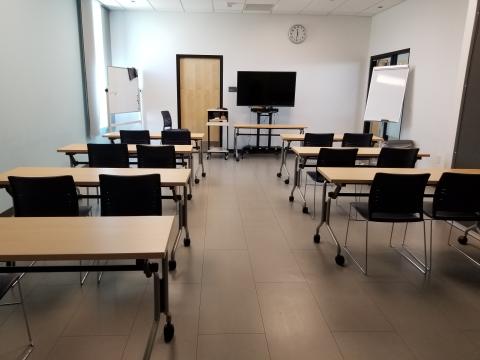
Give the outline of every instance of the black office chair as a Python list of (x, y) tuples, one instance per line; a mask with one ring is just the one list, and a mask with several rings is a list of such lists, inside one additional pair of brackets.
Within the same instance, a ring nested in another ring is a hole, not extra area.
[(128, 144), (92, 144), (87, 144), (89, 163), (89, 167), (100, 168), (129, 168), (129, 161)]
[[(175, 147), (167, 145), (168, 146), (159, 146), (137, 145), (137, 149), (138, 165), (139, 168), (176, 168), (176, 160)], [(175, 187), (171, 187), (173, 195), (173, 199), (175, 202), (177, 198), (176, 194)]]
[[(356, 202), (350, 204), (350, 208), (345, 239), (345, 248), (347, 253), (364, 274), (367, 275), (368, 267), (368, 226), (369, 222), (387, 222), (392, 223), (390, 238), (390, 247), (398, 249), (392, 245), (392, 238), (395, 223), (406, 223), (402, 246), (404, 252), (398, 251), (404, 257), (420, 271), (425, 274), (429, 271), (427, 251), (425, 225), (423, 214), (423, 198), (428, 179), (431, 174), (406, 175), (382, 173), (377, 173), (375, 176), (371, 186), (368, 203)], [(366, 222), (365, 259), (364, 267), (355, 257), (347, 246), (349, 227), (352, 220)], [(406, 248), (406, 236), (408, 223), (412, 222), (423, 222), (424, 242), (424, 260), (422, 261)], [(351, 218), (351, 213), (353, 207), (363, 219)]]
[(122, 144), (150, 144), (150, 134), (148, 130), (120, 130), (120, 139)]
[(99, 174), (101, 198), (101, 216), (137, 216), (162, 215), (161, 184), (159, 174), (154, 174), (135, 176), (123, 176)]
[(434, 220), (450, 221), (450, 232), (448, 236), (448, 245), (454, 248), (468, 259), (478, 266), (480, 266), (480, 261), (474, 259), (460, 248), (452, 244), (450, 240), (454, 221), (476, 222), (474, 225), (466, 229), (464, 234), (458, 238), (458, 242), (463, 245), (468, 244), (467, 234), (473, 230), (479, 230), (480, 214), (480, 175), (474, 174), (469, 174), (451, 173), (447, 172), (442, 174), (436, 187), (432, 203), (427, 201), (424, 205), (424, 213), (431, 219), (430, 226), (430, 241), (432, 241), (433, 228), (432, 224)]
[(334, 138), (334, 134), (332, 133), (305, 133), (304, 141), (302, 146), (323, 147), (332, 147)]
[[(334, 148), (330, 148), (321, 148), (317, 158), (316, 167), (354, 167), (357, 155), (358, 149), (354, 148), (348, 149)], [(316, 210), (316, 190), (317, 184), (322, 183), (326, 180), (316, 171), (306, 171), (305, 180), (305, 187), (304, 192), (306, 197), (307, 181), (307, 176), (313, 180), (314, 190), (314, 207), (313, 216), (315, 216)], [(306, 210), (304, 207), (304, 213), (308, 212), (308, 207)]]
[(161, 111), (161, 112), (163, 119), (163, 130), (172, 129), (172, 121), (170, 113), (168, 110), (163, 110), (165, 111)]
[(4, 306), (19, 305), (21, 306), (23, 315), (28, 337), (29, 343), (25, 349), (22, 355), (22, 360), (26, 360), (34, 348), (34, 345), (32, 337), (29, 323), (27, 315), (25, 308), (23, 294), (21, 286), (21, 280), (25, 273), (20, 274), (14, 273), (11, 274), (3, 273), (0, 276), (0, 300), (11, 290), (13, 290), (18, 284), (19, 301), (5, 303), (0, 305), (0, 307)]
[(414, 168), (418, 157), (419, 148), (404, 149), (406, 148), (391, 148), (383, 147), (380, 152), (377, 162), (377, 167), (388, 168)]
[(369, 133), (345, 133), (343, 136), (342, 143), (342, 147), (370, 147), (372, 146), (372, 142), (373, 134)]
[(163, 130), (162, 133), (162, 144), (167, 145), (190, 145), (191, 143), (191, 134), (189, 130), (187, 129), (172, 129), (168, 130)]

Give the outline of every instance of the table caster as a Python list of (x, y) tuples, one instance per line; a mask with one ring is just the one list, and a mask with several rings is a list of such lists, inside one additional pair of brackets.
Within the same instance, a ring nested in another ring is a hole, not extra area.
[(289, 201), (292, 202), (294, 201), (294, 196), (289, 196)]
[(197, 178), (193, 181), (195, 181), (195, 184), (197, 184), (201, 181)]
[(168, 264), (169, 270), (170, 271), (174, 271), (176, 268), (176, 260), (169, 260)]
[(204, 172), (200, 175), (202, 175), (202, 177), (206, 177), (206, 173)]
[(188, 194), (187, 197), (188, 200), (191, 200), (192, 198), (192, 194)]
[(287, 179), (283, 182), (288, 185), (289, 183), (289, 179)]
[(468, 240), (466, 236), (463, 235), (458, 237), (458, 242), (462, 245), (466, 245), (468, 242)]
[(280, 177), (282, 176), (280, 172), (276, 174), (278, 178), (282, 178)]
[(189, 247), (191, 242), (190, 238), (184, 238), (184, 245), (185, 247)]
[(168, 343), (173, 339), (174, 333), (174, 328), (173, 324), (169, 323), (166, 323), (164, 327), (164, 340), (167, 344)]
[(335, 260), (336, 264), (340, 266), (343, 266), (345, 262), (345, 258), (341, 255), (336, 255)]
[(320, 243), (320, 234), (315, 234), (313, 238), (314, 243), (318, 243), (316, 244)]
[(304, 214), (308, 214), (308, 207), (304, 206), (302, 210), (302, 211)]
[(228, 160), (228, 155), (225, 155), (224, 158), (226, 160)]

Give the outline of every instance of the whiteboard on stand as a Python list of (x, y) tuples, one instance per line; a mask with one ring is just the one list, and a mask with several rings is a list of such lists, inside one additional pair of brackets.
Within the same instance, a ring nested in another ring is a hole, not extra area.
[(408, 65), (399, 65), (397, 66), (374, 67), (372, 75), (368, 95), (366, 108), (364, 118), (365, 121), (381, 121), (400, 122), (402, 114), (403, 106), (409, 71)]
[(141, 112), (140, 99), (140, 94), (138, 77), (130, 80), (127, 68), (109, 66), (107, 69), (108, 83), (108, 91), (107, 95), (108, 101), (108, 110), (110, 114)]

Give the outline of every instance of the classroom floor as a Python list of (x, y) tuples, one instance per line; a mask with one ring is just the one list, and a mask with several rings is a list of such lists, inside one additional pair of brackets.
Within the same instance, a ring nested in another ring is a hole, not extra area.
[[(216, 157), (206, 162), (208, 176), (194, 187), (193, 199), (189, 204), (189, 219), (192, 243), (190, 248), (179, 247), (176, 271), (171, 274), (171, 308), (176, 331), (173, 343), (164, 344), (160, 331), (152, 359), (246, 360), (259, 359), (437, 359), (480, 359), (480, 271), (446, 245), (449, 226), (444, 223), (435, 223), (433, 273), (426, 279), (388, 246), (389, 224), (371, 225), (369, 277), (362, 275), (347, 258), (347, 265), (341, 269), (334, 262), (335, 249), (323, 228), (321, 245), (314, 244), (312, 238), (316, 221), (301, 212), (301, 203), (288, 203), (290, 188), (277, 178), (279, 158), (252, 155), (239, 162)], [(27, 275), (23, 286), (36, 347), (29, 359), (141, 359), (152, 318), (152, 281), (139, 273), (105, 273), (99, 287), (92, 273), (84, 287), (78, 286), (79, 273)], [(26, 334), (20, 309), (0, 307), (0, 359), (15, 359), (25, 344)], [(345, 234), (348, 199), (343, 198), (331, 207), (333, 228), (342, 240)], [(351, 242), (358, 255), (362, 251), (364, 224), (355, 224), (351, 232)], [(423, 235), (421, 225), (411, 227), (407, 236), (413, 246)], [(167, 200), (164, 205), (167, 214), (174, 210), (173, 203)], [(400, 225), (395, 233), (395, 241), (399, 241), (403, 234)]]

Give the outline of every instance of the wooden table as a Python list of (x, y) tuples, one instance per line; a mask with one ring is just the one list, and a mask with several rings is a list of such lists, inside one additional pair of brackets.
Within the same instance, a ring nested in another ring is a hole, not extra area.
[[(294, 183), (289, 197), (289, 201), (292, 202), (294, 201), (294, 193), (297, 189), (303, 201), (303, 212), (308, 214), (308, 208), (306, 204), (305, 196), (302, 192), (300, 188), (301, 182), (301, 160), (313, 157), (317, 157), (320, 151), (321, 147), (308, 147), (300, 146), (291, 148), (296, 156), (295, 158), (294, 173)], [(378, 158), (382, 148), (376, 147), (358, 147), (357, 158), (360, 159), (365, 159)], [(419, 153), (417, 158), (429, 157), (430, 155), (426, 153)], [(345, 147), (340, 149), (346, 149)]]
[[(173, 228), (174, 216), (146, 216), (141, 217), (16, 217), (0, 218), (1, 237), (0, 246), (0, 261), (8, 262), (8, 266), (0, 266), (0, 273), (102, 271), (143, 271), (148, 278), (153, 276), (154, 296), (154, 318), (144, 353), (143, 359), (149, 359), (155, 342), (161, 313), (165, 313), (167, 322), (164, 328), (164, 338), (167, 343), (173, 338), (174, 328), (169, 308), (168, 265), (168, 244), (174, 233)], [(136, 264), (70, 265), (50, 265), (14, 266), (15, 261), (60, 261), (62, 260), (134, 260)], [(159, 264), (160, 260), (162, 277), (159, 279)]]
[(160, 174), (161, 184), (162, 187), (183, 187), (183, 194), (182, 200), (178, 202), (177, 212), (179, 217), (179, 226), (176, 238), (171, 251), (169, 266), (171, 270), (176, 268), (175, 254), (182, 234), (183, 229), (185, 232), (184, 245), (189, 246), (191, 241), (189, 237), (187, 203), (187, 186), (191, 173), (191, 169), (156, 169), (122, 168), (88, 168), (78, 167), (74, 168), (66, 167), (18, 167), (2, 173), (0, 173), (0, 188), (6, 188), (8, 192), (8, 176), (33, 177), (43, 177), (69, 175), (72, 176), (76, 186), (89, 187), (99, 187), (99, 174), (131, 176), (137, 175), (156, 174)]
[(279, 136), (279, 134), (272, 134), (271, 131), (274, 130), (298, 130), (302, 135), (307, 126), (303, 125), (285, 124), (234, 124), (234, 147), (235, 157), (237, 161), (239, 161), (238, 148), (238, 136), (250, 136), (253, 134), (247, 133), (241, 133), (240, 130), (243, 129), (252, 129), (257, 130), (257, 136), (260, 136), (259, 130), (268, 130), (268, 136)]
[[(337, 254), (335, 258), (336, 263), (340, 265), (344, 264), (344, 258), (341, 254), (342, 248), (334, 233), (330, 223), (330, 216), (331, 200), (335, 199), (339, 196), (356, 196), (359, 194), (346, 193), (348, 194), (340, 194), (343, 184), (363, 184), (370, 185), (378, 172), (394, 174), (430, 174), (428, 181), (428, 185), (435, 186), (444, 172), (450, 172), (472, 174), (480, 174), (480, 169), (461, 169), (439, 168), (376, 168), (358, 167), (350, 168), (318, 167), (317, 172), (327, 180), (323, 183), (322, 200), (322, 212), (321, 219), (317, 227), (313, 238), (315, 243), (320, 243), (320, 228), (325, 225), (333, 240), (337, 248)], [(327, 187), (328, 183), (337, 185), (335, 191), (329, 193), (327, 200)]]
[[(63, 153), (69, 157), (71, 167), (75, 167), (79, 165), (88, 165), (88, 161), (79, 161), (75, 159), (75, 155), (88, 154), (88, 149), (87, 144), (70, 144), (57, 149), (57, 152)], [(194, 164), (192, 156), (193, 150), (193, 145), (175, 145), (175, 153), (181, 155), (187, 156), (187, 167), (191, 169), (194, 174)], [(135, 157), (137, 154), (137, 150), (136, 145), (128, 144), (128, 151), (130, 156)], [(189, 183), (189, 193), (188, 198), (191, 199), (192, 195), (193, 177), (191, 177)], [(198, 179), (195, 179), (195, 183), (199, 183)]]
[[(277, 177), (282, 178), (282, 170), (284, 169), (287, 174), (287, 178), (284, 180), (287, 185), (289, 182), (290, 174), (286, 166), (286, 162), (287, 152), (291, 147), (291, 142), (304, 142), (305, 134), (284, 133), (279, 135), (282, 140), (281, 163), (279, 172), (277, 173)], [(372, 142), (378, 145), (382, 143), (384, 139), (378, 136), (373, 135)], [(333, 142), (342, 142), (344, 134), (334, 134)]]
[[(199, 166), (200, 166), (197, 170), (194, 175), (195, 181), (196, 183), (200, 182), (198, 177), (197, 174), (201, 166), (202, 171), (202, 177), (206, 177), (206, 173), (204, 168), (203, 155), (203, 143), (204, 133), (191, 133), (191, 139), (195, 142), (195, 146), (198, 150), (199, 162)], [(116, 140), (120, 139), (120, 132), (110, 132), (105, 134), (102, 136), (109, 139), (111, 143), (115, 143), (115, 139)], [(162, 132), (150, 132), (150, 139), (155, 140), (162, 140)]]

